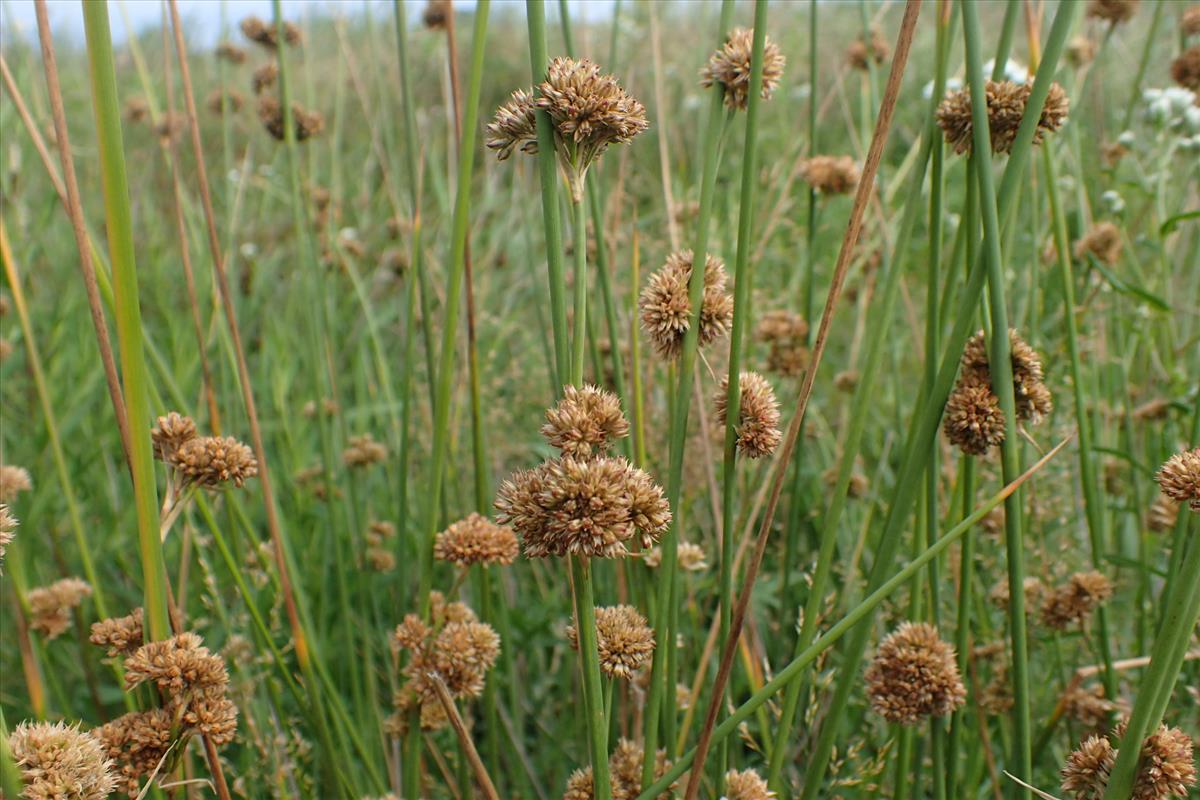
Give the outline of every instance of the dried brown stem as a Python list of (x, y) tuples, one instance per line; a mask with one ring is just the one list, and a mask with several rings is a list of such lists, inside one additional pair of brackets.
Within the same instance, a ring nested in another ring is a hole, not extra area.
[(455, 732), (468, 762), (471, 767), (483, 796), (489, 800), (499, 800), (499, 795), (484, 765), (449, 692), (441, 678), (435, 673), (429, 673), (430, 682), (448, 717), (451, 726)]
[(722, 646), (722, 655), (709, 706), (690, 773), (685, 800), (694, 800), (697, 796), (712, 735), (754, 585), (764, 554), (792, 454), (800, 432), (816, 375), (825, 347), (832, 320), (861, 229), (864, 213), (874, 190), (874, 181), (888, 135), (922, 0), (907, 0), (891, 68), (875, 129), (859, 183), (814, 345), (810, 368), (806, 372), (786, 439), (777, 460), (773, 484), (756, 543), (734, 611), (728, 637)]

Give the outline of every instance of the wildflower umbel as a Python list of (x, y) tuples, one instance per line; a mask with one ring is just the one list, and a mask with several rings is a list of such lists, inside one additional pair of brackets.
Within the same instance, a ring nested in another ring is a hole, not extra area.
[[(737, 448), (745, 457), (758, 458), (772, 454), (781, 441), (779, 405), (770, 383), (760, 374), (753, 372), (741, 372), (739, 382), (739, 398), (738, 418), (735, 427)], [(727, 423), (728, 375), (722, 381), (714, 399), (718, 424), (724, 427)]]
[(102, 745), (91, 733), (80, 731), (77, 725), (71, 726), (61, 722), (22, 722), (13, 731), (7, 744), (19, 769), (24, 789), (21, 796), (30, 800), (102, 800), (110, 795), (118, 785), (112, 770), (113, 764), (106, 756)]
[(1200, 512), (1200, 446), (1188, 450), (1184, 450), (1174, 455), (1161, 466), (1155, 477), (1163, 495), (1179, 503), (1187, 503), (1192, 511)]
[(873, 710), (891, 722), (914, 725), (931, 716), (945, 716), (963, 704), (966, 694), (958, 669), (953, 648), (939, 638), (937, 629), (930, 624), (906, 622), (884, 639), (865, 675), (867, 690)]
[(613, 394), (588, 384), (580, 388), (568, 385), (564, 387), (562, 399), (546, 412), (546, 422), (541, 429), (542, 434), (549, 444), (558, 449), (565, 455), (585, 459), (595, 454), (603, 454), (614, 440), (628, 436), (629, 425), (620, 407), (620, 400)]
[(1111, 581), (1101, 573), (1094, 571), (1074, 573), (1063, 585), (1053, 590), (1044, 598), (1041, 609), (1041, 619), (1044, 625), (1051, 628), (1061, 630), (1073, 623), (1081, 622), (1099, 606), (1110, 598), (1114, 591)]
[(450, 562), (462, 567), (468, 567), (474, 564), (490, 564), (507, 565), (514, 561), (519, 551), (519, 545), (515, 534), (511, 528), (499, 525), (477, 513), (473, 513), (464, 519), (452, 524), (444, 531), (437, 534), (434, 546), (434, 555), (436, 559)]
[(1091, 736), (1082, 742), (1080, 746), (1069, 755), (1060, 773), (1062, 790), (1069, 793), (1074, 800), (1101, 800), (1105, 791), (1111, 771), (1116, 759), (1116, 750), (1105, 736)]
[(92, 644), (106, 648), (110, 657), (121, 655), (130, 655), (144, 644), (143, 619), (143, 609), (139, 607), (133, 610), (130, 615), (98, 621), (91, 626), (90, 640)]
[(724, 775), (725, 795), (726, 800), (772, 800), (776, 797), (776, 793), (769, 790), (767, 782), (753, 770), (748, 769), (742, 771), (730, 770)]
[[(652, 275), (639, 300), (642, 326), (659, 356), (668, 360), (674, 359), (682, 352), (683, 342), (692, 320), (689, 286), (693, 267), (693, 251), (685, 250), (669, 254), (663, 267)], [(732, 323), (733, 301), (726, 289), (727, 275), (723, 262), (711, 253), (706, 256), (698, 341), (701, 348), (726, 335)]]
[(32, 487), (32, 481), (29, 473), (25, 468), (9, 465), (0, 465), (0, 502), (8, 503), (15, 499), (20, 493), (30, 491)]
[(71, 623), (71, 611), (80, 605), (84, 599), (92, 594), (92, 587), (84, 581), (73, 577), (59, 580), (47, 586), (36, 588), (30, 591), (27, 596), (31, 616), (30, 623), (31, 628), (44, 634), (49, 641), (56, 638), (68, 629)]
[(155, 459), (169, 463), (183, 444), (197, 437), (197, 428), (195, 423), (191, 418), (172, 411), (166, 415), (158, 417), (155, 425), (151, 431), (152, 446)]
[[(641, 777), (645, 758), (643, 746), (622, 737), (609, 760), (612, 800), (635, 800), (641, 793)], [(569, 779), (563, 800), (595, 800), (593, 782), (592, 767), (588, 767), (574, 771)], [(667, 759), (665, 749), (660, 749), (655, 753), (654, 774), (656, 780), (662, 777), (672, 765)], [(674, 796), (675, 785), (671, 784), (656, 800), (667, 800)]]
[(817, 155), (806, 160), (802, 166), (802, 174), (807, 183), (821, 195), (848, 194), (856, 188), (860, 178), (860, 171), (852, 157), (846, 156)]
[[(267, 23), (256, 16), (249, 16), (240, 21), (240, 29), (247, 39), (269, 49), (277, 49), (278, 45), (277, 27), (272, 23)], [(283, 25), (285, 42), (289, 45), (295, 45), (300, 43), (302, 37), (300, 29), (293, 23), (285, 21)]]
[(232, 437), (205, 436), (192, 438), (182, 444), (171, 454), (169, 462), (180, 474), (186, 484), (214, 490), (230, 483), (239, 488), (243, 486), (246, 479), (256, 476), (258, 472), (257, 460), (249, 447)]
[[(991, 146), (994, 153), (1006, 154), (1011, 151), (1032, 90), (1031, 84), (989, 80), (985, 86)], [(965, 87), (948, 93), (937, 109), (937, 120), (945, 135), (946, 142), (959, 154), (971, 152), (973, 148), (973, 123), (969, 88)], [(1060, 84), (1052, 83), (1041, 111), (1033, 138), (1033, 144), (1039, 145), (1047, 134), (1057, 131), (1066, 121), (1069, 108), (1069, 100)]]
[(976, 383), (963, 384), (953, 392), (947, 401), (943, 429), (949, 441), (965, 453), (971, 455), (982, 455), (1002, 443), (1005, 437), (1005, 421), (998, 399), (987, 383)]
[[(684, 572), (702, 572), (707, 570), (709, 566), (704, 549), (699, 545), (693, 542), (679, 542), (677, 554), (677, 568)], [(645, 553), (642, 560), (647, 567), (657, 569), (661, 564), (662, 553), (660, 548), (656, 547)]]
[(530, 125), (529, 103), (547, 112), (553, 125), (555, 148), (560, 166), (571, 188), (573, 202), (582, 202), (584, 180), (589, 169), (611, 143), (627, 143), (648, 127), (644, 106), (624, 90), (612, 75), (602, 75), (599, 67), (590, 60), (559, 57), (550, 62), (544, 81), (537, 87), (536, 98), (533, 92), (516, 92), (488, 128), (487, 147), (498, 151), (501, 159), (506, 158), (517, 145), (525, 152), (536, 152), (536, 146), (529, 148), (529, 143), (536, 140), (536, 128)]
[(846, 61), (853, 68), (860, 71), (867, 71), (872, 61), (876, 65), (882, 65), (890, 55), (890, 48), (887, 41), (878, 30), (872, 30), (869, 41), (861, 37), (852, 42), (846, 49)]
[[(745, 110), (748, 106), (754, 31), (746, 28), (736, 28), (729, 33), (723, 46), (712, 55), (707, 64), (701, 71), (701, 85), (707, 89), (718, 83), (724, 87), (724, 104), (730, 110)], [(769, 99), (781, 80), (786, 60), (777, 45), (766, 35), (764, 39), (762, 84), (759, 90), (762, 99)]]
[[(627, 605), (595, 608), (597, 636), (597, 646), (601, 671), (608, 677), (630, 679), (651, 658), (655, 645), (654, 634), (647, 621), (634, 607)], [(573, 649), (579, 648), (578, 633), (574, 625), (569, 625), (565, 631)]]
[[(1167, 800), (1187, 797), (1190, 788), (1197, 784), (1197, 773), (1193, 757), (1194, 745), (1191, 736), (1177, 728), (1162, 725), (1141, 743), (1138, 766), (1129, 800)], [(1061, 773), (1063, 791), (1069, 793), (1071, 800), (1102, 800), (1119, 751), (1107, 737), (1091, 736), (1069, 755)], [(1111, 733), (1112, 739), (1120, 739), (1124, 734), (1122, 725)]]
[[(259, 99), (258, 114), (259, 120), (270, 135), (277, 140), (282, 141), (286, 138), (285, 116), (281, 105), (275, 97), (265, 94)], [(321, 133), (324, 128), (324, 118), (320, 113), (308, 110), (293, 102), (291, 106), (295, 137), (296, 141), (301, 142)]]
[(15, 539), (15, 531), (19, 524), (17, 519), (13, 516), (7, 504), (0, 503), (0, 568), (2, 568), (7, 546)]

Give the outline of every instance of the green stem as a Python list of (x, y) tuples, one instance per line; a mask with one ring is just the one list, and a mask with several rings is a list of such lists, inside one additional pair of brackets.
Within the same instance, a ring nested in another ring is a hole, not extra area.
[(573, 279), (574, 283), (574, 324), (572, 348), (570, 380), (572, 385), (579, 387), (583, 386), (583, 381), (587, 333), (587, 288), (586, 255), (587, 238), (586, 227), (586, 203), (583, 196), (571, 202), (575, 262)]
[(597, 635), (592, 574), (590, 561), (584, 556), (571, 556), (569, 560), (576, 599), (577, 629), (585, 690), (588, 742), (593, 774), (594, 798), (610, 798), (610, 785), (607, 743), (608, 728), (605, 717), (602, 685), (597, 646)]

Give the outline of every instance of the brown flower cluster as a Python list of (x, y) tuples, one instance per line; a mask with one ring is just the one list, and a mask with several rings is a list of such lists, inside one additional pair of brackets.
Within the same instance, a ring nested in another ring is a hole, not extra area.
[(1098, 683), (1088, 686), (1076, 686), (1068, 689), (1063, 698), (1064, 715), (1077, 722), (1087, 731), (1097, 731), (1107, 727), (1110, 720), (1121, 708), (1121, 704), (1106, 697), (1104, 687)]
[(0, 502), (0, 569), (3, 565), (3, 561), (7, 547), (12, 542), (15, 537), (15, 531), (19, 524), (15, 516), (12, 515), (8, 505)]
[[(709, 567), (704, 550), (701, 546), (692, 542), (679, 542), (677, 552), (677, 566), (679, 570), (686, 572), (703, 572)], [(661, 565), (662, 553), (660, 548), (656, 547), (644, 553), (643, 562), (649, 568), (656, 569)]]
[(953, 648), (939, 638), (937, 629), (930, 624), (906, 622), (882, 641), (865, 675), (867, 691), (873, 710), (889, 721), (912, 726), (931, 716), (946, 716), (965, 702), (966, 692), (960, 677)]
[[(634, 800), (641, 794), (641, 780), (645, 756), (643, 747), (627, 739), (621, 738), (609, 761), (612, 800)], [(569, 779), (563, 800), (595, 800), (591, 766), (574, 771)], [(655, 756), (654, 776), (656, 780), (662, 777), (671, 766), (664, 749), (659, 749)], [(667, 800), (674, 796), (675, 784), (671, 784), (656, 800)]]
[[(693, 252), (689, 249), (670, 254), (661, 268), (653, 274), (639, 299), (642, 326), (659, 356), (670, 361), (679, 356), (693, 315), (689, 292), (689, 285), (693, 268)], [(699, 346), (703, 347), (727, 334), (732, 323), (733, 301), (726, 288), (728, 278), (723, 262), (711, 253), (706, 256), (698, 338)]]
[(394, 539), (396, 532), (395, 527), (392, 523), (385, 521), (371, 521), (365, 536), (366, 547), (365, 554), (366, 560), (371, 569), (377, 572), (388, 572), (395, 568), (396, 561), (395, 555), (389, 543)]
[(1114, 26), (1127, 21), (1137, 12), (1140, 0), (1091, 0), (1086, 11), (1086, 17), (1109, 22)]
[[(982, 455), (1005, 440), (1006, 424), (997, 396), (993, 390), (986, 343), (982, 330), (968, 341), (963, 353), (958, 381), (948, 400), (943, 427), (948, 440), (967, 454)], [(1014, 330), (1009, 330), (1009, 336), (1015, 405), (1018, 419), (1035, 423), (1053, 408), (1051, 395), (1043, 380), (1043, 370), (1040, 357)]]
[(393, 640), (397, 649), (409, 651), (409, 660), (402, 672), (407, 680), (394, 696), (395, 714), (389, 722), (389, 729), (399, 731), (405, 728), (409, 711), (419, 707), (422, 730), (433, 730), (443, 727), (448, 721), (443, 707), (437, 697), (435, 680), (442, 682), (451, 696), (460, 699), (479, 697), (483, 692), (486, 676), (497, 660), (500, 648), (500, 638), (492, 627), (478, 621), (474, 613), (462, 603), (448, 603), (438, 594), (432, 606), (431, 625), (415, 614), (409, 614), (396, 629)]
[(244, 63), (247, 59), (247, 54), (245, 50), (227, 41), (219, 43), (215, 50), (215, 54), (218, 59), (224, 60), (232, 64), (237, 65)]
[(1076, 67), (1085, 66), (1093, 61), (1097, 51), (1097, 42), (1085, 36), (1079, 36), (1072, 39), (1067, 45), (1067, 54), (1069, 62)]
[(581, 388), (569, 385), (563, 388), (563, 398), (546, 412), (546, 422), (541, 429), (542, 434), (549, 444), (558, 449), (565, 455), (580, 458), (589, 458), (595, 453), (603, 453), (614, 440), (628, 436), (629, 426), (616, 395), (593, 386), (586, 385)]
[[(1045, 588), (1041, 581), (1037, 577), (1029, 576), (1023, 580), (1022, 589), (1024, 604), (1027, 614), (1040, 607), (1041, 601)], [(1009, 607), (1011, 596), (1007, 579), (1002, 578), (989, 590), (988, 597), (989, 601), (996, 607), (1007, 612)]]
[(453, 8), (451, 0), (428, 0), (422, 14), (422, 20), (427, 29), (438, 30), (446, 28), (449, 16), (453, 14)]
[[(181, 745), (194, 734), (204, 735), (215, 747), (233, 742), (237, 727), (237, 707), (227, 696), (229, 676), (223, 659), (204, 646), (200, 636), (185, 631), (169, 639), (145, 643), (128, 653), (124, 661), (126, 689), (130, 691), (144, 683), (154, 684), (163, 702), (161, 707), (126, 714), (92, 731), (117, 765), (122, 787), (131, 797), (139, 795), (141, 780), (152, 774), (167, 775), (184, 749)], [(111, 620), (110, 632), (121, 628), (129, 635), (134, 622)], [(98, 641), (93, 628), (93, 641), (114, 650), (115, 640)]]
[[(609, 677), (629, 679), (651, 658), (655, 646), (654, 633), (643, 616), (633, 607), (626, 604), (609, 607), (596, 607), (595, 612), (599, 661), (602, 672)], [(577, 650), (579, 645), (577, 628), (573, 624), (566, 627), (566, 634), (572, 648)]]
[[(282, 141), (286, 138), (285, 117), (282, 107), (276, 97), (265, 95), (259, 99), (258, 112), (259, 120), (270, 135), (277, 140)], [(293, 102), (291, 107), (296, 141), (301, 142), (320, 134), (324, 128), (324, 118), (320, 113), (307, 110), (297, 103)]]
[(445, 530), (437, 534), (434, 546), (434, 558), (449, 562), (465, 568), (475, 564), (493, 565), (510, 565), (516, 558), (519, 551), (518, 541), (512, 528), (497, 524), (477, 513), (471, 513), (467, 517), (452, 524)]
[(753, 770), (748, 769), (743, 771), (731, 770), (724, 775), (724, 797), (728, 800), (773, 800), (776, 796), (776, 792), (770, 791), (766, 781)]
[[(1005, 154), (1010, 153), (1032, 89), (1031, 84), (989, 80), (986, 85), (987, 114), (989, 123), (991, 147), (994, 153)], [(944, 133), (946, 141), (959, 155), (973, 150), (973, 125), (969, 87), (965, 87), (948, 93), (937, 109), (938, 122)], [(1057, 131), (1066, 121), (1070, 102), (1061, 86), (1055, 82), (1051, 87), (1044, 103), (1033, 138), (1033, 145), (1041, 144), (1047, 134)]]
[(227, 89), (215, 88), (207, 95), (206, 106), (211, 113), (218, 115), (224, 114), (227, 110), (232, 113), (240, 111), (245, 102), (244, 96), (239, 92), (233, 89)]
[(167, 415), (158, 417), (155, 425), (151, 431), (151, 435), (154, 458), (165, 463), (170, 463), (181, 446), (187, 442), (197, 437), (197, 427), (192, 419), (172, 410)]
[(144, 642), (143, 621), (143, 609), (139, 607), (133, 610), (130, 615), (98, 621), (91, 626), (90, 642), (96, 645), (107, 648), (109, 657), (127, 656), (141, 648)]
[[(249, 16), (240, 21), (240, 28), (244, 36), (249, 40), (264, 47), (271, 49), (277, 49), (278, 45), (277, 27), (272, 23), (268, 23), (256, 16)], [(300, 29), (293, 23), (284, 21), (284, 37), (287, 45), (296, 45), (300, 43), (302, 38)]]
[(116, 787), (117, 781), (112, 772), (113, 763), (106, 758), (102, 745), (92, 734), (61, 722), (22, 722), (12, 732), (7, 744), (19, 769), (24, 789), (20, 797), (30, 800), (102, 800), (110, 795)]
[(805, 370), (809, 362), (810, 354), (806, 344), (809, 327), (807, 323), (800, 315), (783, 309), (767, 311), (760, 320), (755, 333), (757, 339), (769, 345), (767, 364), (768, 371), (791, 377), (797, 377)]
[[(779, 427), (780, 418), (779, 405), (770, 383), (761, 375), (755, 372), (741, 372), (739, 382), (739, 397), (738, 418), (735, 426), (737, 450), (747, 457), (758, 458), (772, 454), (783, 439)], [(724, 376), (714, 399), (718, 425), (724, 427), (728, 420), (728, 376)]]
[(861, 37), (852, 42), (846, 49), (846, 61), (854, 69), (861, 71), (867, 71), (872, 61), (876, 65), (882, 65), (890, 55), (890, 47), (888, 42), (878, 30), (872, 30), (869, 42)]
[(1182, 13), (1180, 20), (1180, 28), (1182, 33), (1186, 36), (1190, 36), (1200, 34), (1200, 5), (1192, 5)]
[[(747, 109), (750, 90), (751, 64), (754, 29), (736, 28), (729, 33), (723, 46), (712, 55), (700, 74), (702, 87), (709, 88), (719, 83), (724, 87), (724, 105), (732, 110), (743, 110)], [(776, 44), (766, 35), (764, 43), (762, 81), (760, 91), (761, 99), (768, 99), (780, 83), (786, 60)]]
[(0, 465), (0, 502), (8, 503), (15, 499), (18, 494), (32, 490), (32, 481), (29, 473), (25, 468), (8, 465)]
[(59, 580), (47, 586), (36, 588), (30, 591), (27, 596), (31, 618), (29, 623), (31, 628), (44, 634), (48, 640), (53, 640), (67, 630), (71, 623), (71, 611), (80, 605), (84, 599), (92, 594), (92, 588), (88, 583), (73, 577)]
[(1074, 252), (1076, 259), (1083, 261), (1090, 255), (1103, 264), (1111, 265), (1116, 263), (1121, 254), (1123, 245), (1119, 228), (1111, 222), (1106, 221), (1094, 225), (1075, 243)]
[(263, 64), (254, 71), (251, 78), (251, 86), (252, 90), (255, 95), (260, 95), (266, 90), (272, 87), (277, 83), (279, 75), (279, 69), (276, 62), (271, 61)]
[(1178, 518), (1180, 503), (1165, 495), (1160, 493), (1154, 499), (1146, 513), (1146, 526), (1151, 532), (1161, 533), (1173, 529)]
[(1101, 573), (1093, 571), (1072, 574), (1067, 581), (1047, 594), (1043, 599), (1040, 614), (1041, 620), (1044, 625), (1053, 629), (1062, 630), (1074, 623), (1081, 622), (1099, 606), (1111, 597), (1114, 590), (1111, 581)]
[(1162, 495), (1181, 504), (1186, 502), (1191, 510), (1200, 512), (1200, 447), (1195, 447), (1190, 450), (1184, 450), (1172, 456), (1161, 466), (1155, 477), (1160, 487)]
[(176, 470), (186, 485), (199, 486), (208, 489), (217, 489), (228, 483), (242, 488), (246, 479), (253, 477), (258, 473), (258, 463), (250, 448), (233, 437), (199, 436), (194, 421), (176, 412), (158, 418), (151, 432), (154, 456)]
[[(1130, 800), (1165, 800), (1188, 797), (1189, 788), (1196, 785), (1197, 773), (1193, 758), (1194, 742), (1188, 734), (1177, 728), (1160, 725), (1158, 729), (1143, 741), (1138, 765)], [(1091, 736), (1069, 755), (1061, 772), (1061, 787), (1074, 800), (1102, 800), (1118, 751), (1112, 740), (1119, 740), (1124, 732), (1121, 725), (1109, 737)]]
[(855, 190), (861, 177), (860, 171), (852, 156), (817, 155), (805, 160), (802, 165), (802, 174), (806, 182), (822, 195), (846, 194)]
[(533, 110), (539, 107), (547, 112), (554, 126), (556, 155), (571, 187), (573, 200), (581, 202), (583, 181), (588, 169), (612, 143), (627, 143), (648, 127), (644, 106), (624, 90), (613, 76), (601, 74), (598, 66), (589, 60), (557, 57), (549, 65), (545, 79), (537, 88), (536, 98), (531, 90), (518, 90), (499, 111), (487, 130), (486, 144), (503, 160), (517, 147), (528, 153), (536, 152), (536, 132)]
[(370, 433), (350, 437), (349, 444), (343, 451), (342, 456), (343, 463), (347, 466), (353, 468), (367, 467), (385, 461), (389, 455), (386, 446), (376, 441)]

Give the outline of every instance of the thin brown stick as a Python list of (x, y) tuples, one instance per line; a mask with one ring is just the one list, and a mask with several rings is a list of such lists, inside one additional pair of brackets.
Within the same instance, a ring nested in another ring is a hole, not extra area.
[(484, 797), (490, 800), (499, 800), (499, 795), (484, 765), (448, 690), (441, 678), (435, 673), (429, 673), (430, 682), (449, 719), (450, 724), (457, 736), (463, 751), (475, 775), (476, 781)]
[(234, 348), (240, 384), (253, 446), (258, 464), (258, 475), (262, 488), (267, 524), (271, 539), (282, 593), (292, 633), (297, 660), (303, 670), (308, 671), (310, 656), (308, 643), (300, 620), (284, 552), (282, 537), (259, 420), (249, 373), (217, 230), (201, 142), (196, 107), (176, 0), (169, 0), (170, 11), (197, 175), (198, 186), (204, 210), (214, 271), (224, 312)]
[[(113, 407), (127, 465), (131, 464), (130, 429), (106, 321), (101, 303), (94, 264), (91, 258), (91, 252), (69, 140), (55, 54), (53, 46), (45, 0), (37, 0), (35, 7), (47, 87), (63, 171), (66, 210), (70, 219), (80, 258), (80, 267), (84, 282), (91, 317), (96, 335), (107, 386)], [(11, 80), (5, 65), (5, 81)]]
[(722, 655), (707, 714), (700, 736), (684, 800), (694, 800), (697, 796), (712, 735), (754, 585), (764, 554), (792, 454), (801, 429), (817, 371), (824, 351), (833, 316), (861, 229), (864, 213), (874, 190), (874, 180), (890, 128), (919, 13), (921, 0), (907, 0), (892, 64), (871, 143), (858, 187), (814, 345), (811, 365), (807, 371), (797, 399), (797, 409), (790, 424), (786, 440), (778, 459), (770, 496), (760, 528), (753, 556), (749, 564), (733, 615), (728, 637), (722, 645)]

